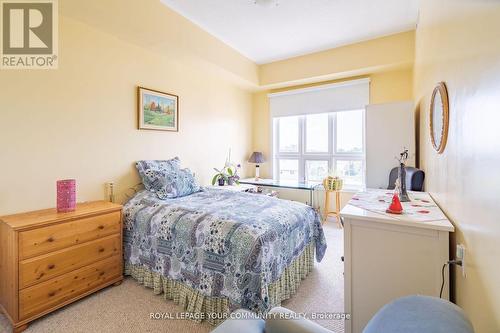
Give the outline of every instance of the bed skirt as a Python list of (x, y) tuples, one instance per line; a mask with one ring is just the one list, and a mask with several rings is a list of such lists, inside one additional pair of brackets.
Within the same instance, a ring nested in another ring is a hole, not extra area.
[[(178, 281), (165, 277), (158, 273), (151, 271), (147, 268), (139, 265), (125, 264), (125, 275), (129, 275), (138, 282), (146, 287), (152, 288), (154, 294), (158, 295), (162, 294), (165, 299), (173, 300), (175, 304), (179, 305), (187, 312), (194, 315), (190, 319), (199, 322), (206, 320), (212, 325), (216, 325), (225, 320), (225, 315), (232, 312), (232, 310), (239, 308), (238, 304), (232, 304), (228, 298), (207, 296), (196, 290)], [(314, 263), (314, 253), (315, 245), (312, 241), (298, 257), (287, 267), (278, 280), (268, 285), (267, 288), (263, 288), (264, 294), (267, 290), (267, 295), (270, 304), (269, 309), (276, 306), (280, 306), (281, 302), (293, 296), (296, 292), (301, 282), (309, 273), (313, 269)]]

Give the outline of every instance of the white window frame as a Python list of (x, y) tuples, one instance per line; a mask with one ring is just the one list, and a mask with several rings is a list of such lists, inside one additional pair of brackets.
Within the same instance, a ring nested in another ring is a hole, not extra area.
[[(279, 122), (281, 117), (271, 118), (271, 127), (272, 131), (271, 140), (272, 163), (271, 168), (273, 172), (273, 178), (279, 180), (279, 159), (287, 159), (298, 160), (299, 166), (299, 182), (309, 181), (306, 178), (306, 161), (311, 160), (315, 160), (328, 161), (328, 170), (333, 170), (335, 165), (336, 160), (358, 160), (362, 161), (362, 188), (366, 183), (366, 169), (365, 171), (366, 159), (365, 126), (365, 119), (366, 117), (364, 108), (355, 110), (348, 110), (340, 112), (362, 111), (362, 121), (363, 125), (362, 136), (362, 153), (345, 153), (337, 151), (336, 125), (337, 117), (337, 112), (328, 113), (328, 152), (311, 153), (306, 151), (306, 119), (307, 115), (293, 116), (298, 117), (299, 135), (299, 141), (298, 152), (294, 153), (279, 151)], [(348, 184), (344, 187), (358, 188), (356, 186)]]

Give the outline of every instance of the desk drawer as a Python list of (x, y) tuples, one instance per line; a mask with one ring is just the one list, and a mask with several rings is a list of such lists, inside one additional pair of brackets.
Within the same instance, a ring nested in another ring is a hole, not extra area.
[(33, 257), (65, 248), (116, 233), (120, 232), (121, 222), (120, 224), (121, 212), (117, 211), (110, 213), (86, 218), (22, 232), (19, 235), (19, 255), (21, 260)]
[(34, 258), (21, 261), (19, 265), (19, 288), (22, 289), (34, 284), (49, 280), (54, 277), (71, 271), (111, 256), (121, 253), (121, 247), (120, 234), (117, 234), (85, 243)]
[(65, 274), (50, 280), (22, 290), (19, 295), (19, 311), (20, 319), (25, 319), (70, 300), (120, 277), (122, 273), (121, 270), (121, 256), (114, 256), (93, 264)]

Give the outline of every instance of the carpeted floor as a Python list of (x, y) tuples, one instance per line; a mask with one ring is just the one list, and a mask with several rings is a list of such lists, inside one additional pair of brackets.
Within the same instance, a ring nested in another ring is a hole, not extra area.
[[(106, 333), (144, 332), (179, 333), (183, 332), (196, 333), (208, 333), (213, 327), (205, 323), (198, 324), (188, 320), (150, 320), (150, 313), (175, 313), (183, 311), (171, 301), (165, 301), (162, 296), (154, 296), (151, 290), (137, 284), (134, 280), (127, 278), (120, 286), (108, 288), (61, 309), (32, 323), (25, 333), (85, 333), (89, 332)], [(343, 251), (343, 244), (342, 231), (336, 227), (334, 220), (327, 222), (324, 227), (328, 243), (328, 248), (324, 259), (320, 264), (316, 263), (314, 271), (302, 283), (297, 294), (289, 300), (282, 302), (284, 306), (294, 311), (308, 315), (312, 313), (343, 313), (344, 294), (343, 265), (340, 259)], [(344, 333), (344, 323), (340, 320), (315, 320), (321, 325), (338, 333)], [(0, 332), (11, 333), (12, 329), (7, 319), (0, 313)]]

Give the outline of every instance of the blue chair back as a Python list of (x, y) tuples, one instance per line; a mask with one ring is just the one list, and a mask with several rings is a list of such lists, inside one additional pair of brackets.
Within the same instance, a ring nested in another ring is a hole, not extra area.
[[(423, 191), (425, 175), (424, 171), (417, 168), (411, 167), (406, 167), (406, 186), (407, 190), (412, 191)], [(394, 189), (396, 180), (398, 177), (398, 167), (396, 167), (391, 170), (389, 177), (389, 183), (387, 189)]]

